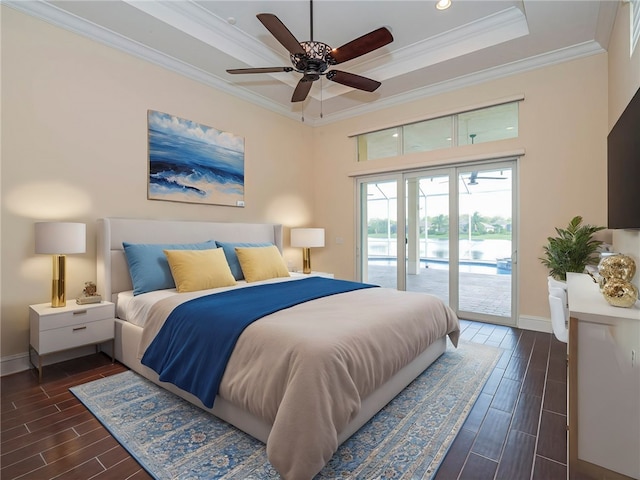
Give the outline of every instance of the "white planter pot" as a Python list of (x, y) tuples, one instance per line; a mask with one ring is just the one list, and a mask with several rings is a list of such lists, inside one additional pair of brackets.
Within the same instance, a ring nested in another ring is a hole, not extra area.
[(549, 301), (551, 320), (553, 332), (557, 339), (562, 342), (567, 343), (568, 337), (568, 320), (569, 314), (567, 296), (567, 282), (559, 281), (550, 276), (548, 278)]

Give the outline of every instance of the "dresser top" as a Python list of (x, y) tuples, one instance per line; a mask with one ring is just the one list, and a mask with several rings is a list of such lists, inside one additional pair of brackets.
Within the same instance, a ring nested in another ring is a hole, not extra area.
[(619, 307), (614, 307), (607, 302), (600, 291), (599, 286), (592, 277), (586, 274), (571, 273), (567, 273), (567, 285), (569, 309), (572, 315), (578, 315), (582, 314), (640, 320), (640, 301), (636, 301), (635, 305), (629, 308)]

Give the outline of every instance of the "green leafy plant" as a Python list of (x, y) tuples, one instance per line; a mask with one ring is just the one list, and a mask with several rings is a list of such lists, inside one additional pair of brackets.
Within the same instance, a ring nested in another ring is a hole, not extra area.
[(583, 273), (587, 265), (594, 265), (598, 263), (597, 251), (602, 242), (593, 238), (594, 233), (604, 229), (605, 227), (586, 224), (582, 225), (582, 216), (575, 216), (569, 223), (566, 229), (555, 228), (558, 236), (547, 238), (548, 244), (543, 247), (545, 255), (541, 260), (542, 264), (548, 268), (550, 275), (557, 280), (566, 281), (566, 272), (572, 272)]

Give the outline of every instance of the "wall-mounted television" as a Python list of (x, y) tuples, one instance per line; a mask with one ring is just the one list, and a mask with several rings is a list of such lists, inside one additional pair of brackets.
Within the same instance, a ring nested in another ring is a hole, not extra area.
[(608, 221), (607, 225), (609, 229), (640, 229), (640, 88), (638, 90), (608, 135), (607, 146), (607, 162), (608, 210)]

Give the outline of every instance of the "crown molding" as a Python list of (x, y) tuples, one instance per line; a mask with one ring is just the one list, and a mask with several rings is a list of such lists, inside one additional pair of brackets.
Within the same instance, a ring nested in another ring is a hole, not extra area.
[(402, 94), (378, 100), (374, 103), (349, 109), (333, 114), (324, 114), (324, 118), (316, 120), (314, 126), (324, 125), (387, 108), (415, 101), (423, 98), (445, 93), (483, 83), (489, 81), (510, 76), (548, 66), (605, 52), (601, 45), (595, 41), (590, 41), (573, 46), (521, 60), (489, 69), (418, 89)]
[[(509, 7), (499, 12), (408, 46), (385, 55), (350, 67), (350, 71), (365, 76), (369, 75), (381, 81), (396, 77), (420, 69), (524, 36), (530, 34), (526, 18), (522, 10), (516, 7)], [(345, 93), (349, 89), (337, 84), (333, 84), (323, 91), (325, 99)]]
[[(349, 69), (354, 73), (366, 76), (372, 75), (381, 81), (403, 75), (417, 69), (422, 68), (529, 34), (526, 18), (521, 9), (512, 6), (501, 11), (370, 61), (353, 64)], [(259, 41), (243, 32), (225, 20), (190, 0), (185, 0), (178, 2), (153, 2), (141, 0), (123, 0), (128, 4), (186, 34), (203, 42), (252, 67), (270, 65), (289, 64), (288, 56), (280, 55)], [(350, 91), (349, 87), (335, 83), (329, 83), (322, 91), (322, 97), (326, 100)], [(279, 74), (268, 74), (294, 88), (299, 80)], [(314, 89), (308, 94), (320, 102), (321, 97), (319, 89)]]
[(178, 74), (209, 86), (274, 112), (296, 120), (300, 118), (299, 113), (293, 112), (270, 100), (263, 96), (233, 86), (218, 77), (142, 44), (60, 9), (53, 5), (42, 1), (30, 2), (23, 2), (19, 0), (3, 0), (3, 4), (23, 13), (39, 19), (58, 27), (70, 31), (154, 64)]
[[(265, 97), (234, 86), (218, 77), (102, 27), (63, 10), (52, 4), (43, 1), (27, 2), (16, 0), (3, 0), (3, 4), (23, 13), (40, 19), (56, 26), (86, 37), (139, 58), (216, 89), (286, 117), (299, 121), (302, 114), (276, 103)], [(598, 42), (591, 41), (486, 70), (383, 99), (377, 100), (373, 103), (352, 108), (333, 114), (324, 114), (322, 119), (305, 116), (305, 123), (310, 126), (321, 126), (431, 96), (467, 87), (488, 81), (575, 59), (606, 52)], [(185, 16), (195, 14), (197, 5), (190, 2), (182, 6)], [(136, 3), (158, 3), (145, 1)], [(227, 34), (231, 29), (224, 27)], [(180, 4), (183, 2), (168, 2), (174, 4)], [(233, 31), (240, 31), (232, 26)], [(227, 27), (232, 27), (225, 22)], [(327, 98), (324, 91), (323, 96)]]
[[(159, 2), (144, 0), (122, 0), (127, 4), (198, 40), (219, 50), (251, 67), (259, 67), (267, 65), (290, 65), (289, 55), (281, 55), (253, 37), (242, 31), (224, 19), (212, 13), (192, 0), (186, 0), (167, 2)], [(276, 74), (266, 74), (294, 88), (299, 81), (288, 75)]]
[(288, 56), (281, 55), (273, 51), (263, 43), (248, 35), (224, 19), (212, 13), (198, 4), (190, 0), (185, 0), (173, 2), (153, 2), (141, 0), (121, 0), (131, 6), (194, 38), (199, 40), (253, 67), (283, 63), (283, 59), (288, 60)]
[[(377, 78), (384, 80), (445, 61), (527, 35), (529, 31), (525, 15), (519, 8), (511, 7), (502, 11), (416, 43), (387, 55), (365, 63), (366, 70), (371, 73), (375, 73)], [(392, 62), (384, 59), (388, 56), (392, 57)]]

